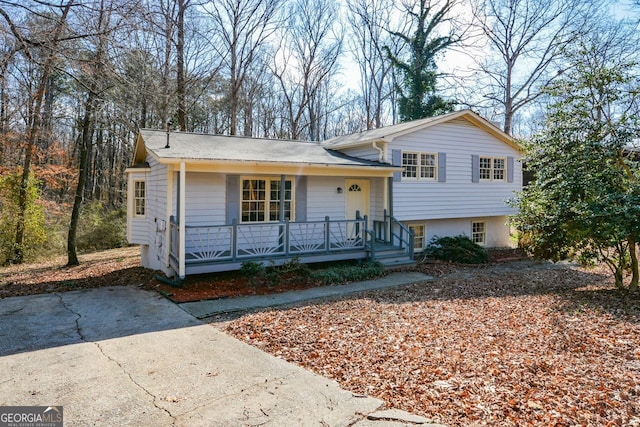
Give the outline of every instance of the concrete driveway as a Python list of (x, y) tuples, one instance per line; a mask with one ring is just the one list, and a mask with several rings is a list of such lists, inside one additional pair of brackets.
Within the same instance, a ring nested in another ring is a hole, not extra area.
[[(257, 425), (289, 426), (406, 425), (409, 418), (387, 416), (388, 412), (376, 412), (383, 402), (343, 390), (334, 382), (313, 374), (234, 339), (194, 318), (172, 303), (153, 293), (130, 287), (114, 287), (82, 291), (0, 299), (0, 406), (33, 405), (47, 406), (60, 405), (64, 407), (65, 426), (108, 425), (159, 426), (234, 426)], [(419, 425), (426, 420), (414, 419)]]

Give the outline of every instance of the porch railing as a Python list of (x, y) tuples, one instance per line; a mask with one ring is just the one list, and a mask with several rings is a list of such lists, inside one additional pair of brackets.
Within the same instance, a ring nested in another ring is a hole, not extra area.
[[(367, 217), (350, 220), (331, 220), (328, 216), (322, 221), (238, 224), (236, 220), (230, 225), (220, 225), (184, 226), (186, 263), (246, 260), (258, 258), (328, 253), (353, 250), (364, 250), (367, 238)], [(172, 216), (171, 221), (171, 231), (170, 254), (175, 260), (179, 260), (179, 235), (180, 225)]]

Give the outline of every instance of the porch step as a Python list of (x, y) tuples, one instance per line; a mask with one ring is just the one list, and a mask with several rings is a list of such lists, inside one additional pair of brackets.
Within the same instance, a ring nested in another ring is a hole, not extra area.
[(388, 269), (403, 267), (412, 267), (416, 265), (416, 261), (409, 259), (406, 255), (401, 257), (385, 258), (381, 258), (377, 257), (376, 260), (382, 264), (385, 270)]
[(383, 265), (385, 269), (389, 269), (401, 267), (411, 267), (416, 265), (416, 263), (413, 259), (409, 258), (407, 254), (401, 249), (389, 246), (389, 247), (382, 249), (376, 248), (375, 259)]

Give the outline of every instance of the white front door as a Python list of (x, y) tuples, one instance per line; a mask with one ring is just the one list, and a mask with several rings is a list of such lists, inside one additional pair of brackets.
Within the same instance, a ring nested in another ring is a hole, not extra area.
[(370, 183), (368, 179), (348, 179), (345, 181), (346, 201), (346, 219), (351, 220), (356, 218), (356, 212), (359, 211), (361, 216), (369, 215)]

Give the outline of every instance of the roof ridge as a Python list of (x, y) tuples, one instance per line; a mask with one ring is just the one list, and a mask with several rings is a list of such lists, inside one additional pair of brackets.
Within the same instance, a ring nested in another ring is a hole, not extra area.
[[(272, 142), (291, 142), (300, 143), (321, 144), (317, 141), (299, 140), (291, 139), (272, 138), (252, 136), (240, 135), (231, 135), (212, 133), (197, 132), (181, 131), (170, 131), (169, 134), (178, 134), (200, 136), (222, 137), (226, 138), (237, 139), (256, 140), (260, 140)], [(161, 129), (145, 128), (139, 128), (139, 131), (146, 131), (157, 132), (161, 133), (166, 134), (166, 130)]]

